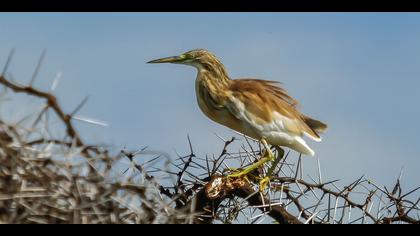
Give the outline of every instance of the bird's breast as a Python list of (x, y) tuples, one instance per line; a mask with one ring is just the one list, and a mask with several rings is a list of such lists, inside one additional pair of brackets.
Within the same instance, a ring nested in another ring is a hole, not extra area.
[(213, 104), (209, 104), (209, 99), (204, 96), (209, 96), (207, 91), (203, 91), (206, 89), (199, 83), (203, 83), (198, 77), (195, 83), (195, 87), (197, 102), (200, 109), (206, 116), (215, 122), (230, 128), (240, 133), (244, 133), (242, 122), (235, 117), (224, 107), (215, 108)]

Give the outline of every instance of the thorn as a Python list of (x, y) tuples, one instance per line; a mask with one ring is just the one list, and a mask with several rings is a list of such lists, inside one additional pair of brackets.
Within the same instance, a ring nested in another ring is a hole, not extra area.
[(45, 48), (42, 52), (42, 53), (38, 61), (37, 65), (33, 74), (30, 82), (29, 85), (32, 86), (35, 81), (36, 78), (42, 65), (44, 59), (46, 55), (46, 50)]
[(317, 155), (317, 159), (318, 171), (319, 184), (322, 184), (322, 175), (321, 170), (319, 157)]
[(62, 72), (58, 72), (55, 78), (54, 79), (50, 89), (50, 91), (54, 91), (58, 85), (61, 79), (63, 74)]
[(420, 187), (418, 187), (412, 190), (400, 197), (402, 199), (406, 197), (420, 189)]
[(5, 65), (2, 72), (1, 76), (5, 76), (6, 73), (9, 67), (11, 62), (14, 55), (15, 50), (16, 49), (12, 48), (9, 54)]
[(89, 99), (89, 96), (86, 96), (82, 101), (74, 110), (70, 115), (70, 117), (73, 117), (86, 103)]
[(398, 179), (400, 182), (403, 174), (404, 168), (404, 167), (405, 166), (402, 166), (400, 172)]
[(91, 124), (100, 126), (104, 127), (108, 127), (109, 125), (109, 124), (103, 121), (98, 120), (86, 117), (80, 116), (73, 116), (72, 118), (75, 120), (77, 120), (85, 122)]

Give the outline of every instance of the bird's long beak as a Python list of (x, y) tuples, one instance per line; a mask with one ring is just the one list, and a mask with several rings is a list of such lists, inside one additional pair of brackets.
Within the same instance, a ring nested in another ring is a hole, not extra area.
[(179, 56), (174, 56), (170, 57), (167, 57), (154, 60), (147, 62), (148, 63), (177, 63), (181, 62), (185, 60), (185, 57)]

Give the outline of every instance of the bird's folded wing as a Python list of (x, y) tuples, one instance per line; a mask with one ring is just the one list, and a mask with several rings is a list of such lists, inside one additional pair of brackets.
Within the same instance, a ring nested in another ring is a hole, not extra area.
[(266, 105), (262, 104), (259, 104), (259, 100), (258, 96), (251, 100), (244, 100), (234, 96), (231, 96), (229, 100), (225, 105), (228, 110), (233, 116), (247, 124), (259, 133), (264, 132), (278, 131), (279, 132), (295, 133), (298, 134), (297, 126), (294, 121), (286, 117), (282, 116), (274, 117), (275, 115), (269, 113), (273, 112), (266, 108)]
[(225, 105), (228, 110), (237, 118), (247, 123), (254, 128), (260, 131), (271, 132), (284, 132), (293, 135), (300, 136), (304, 134), (315, 140), (319, 141), (320, 137), (304, 120), (301, 113), (295, 107), (297, 101), (292, 98), (281, 88), (273, 85), (272, 81), (252, 80), (235, 80), (231, 95), (229, 97), (228, 101)]

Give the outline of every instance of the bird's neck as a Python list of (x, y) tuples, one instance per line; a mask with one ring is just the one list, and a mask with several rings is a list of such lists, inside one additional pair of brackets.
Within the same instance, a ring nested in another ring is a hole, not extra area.
[(212, 114), (210, 107), (218, 107), (223, 106), (225, 98), (229, 96), (229, 88), (231, 81), (226, 75), (220, 76), (215, 76), (214, 71), (213, 73), (207, 70), (203, 69), (199, 69), (195, 83), (195, 87), (197, 99), (199, 106), (204, 113), (208, 115), (211, 113)]
[(198, 82), (204, 83), (211, 86), (212, 87), (220, 89), (225, 89), (230, 85), (231, 81), (224, 67), (223, 66), (217, 67), (203, 66), (199, 66), (201, 67), (197, 67), (198, 72), (197, 79), (199, 80)]

